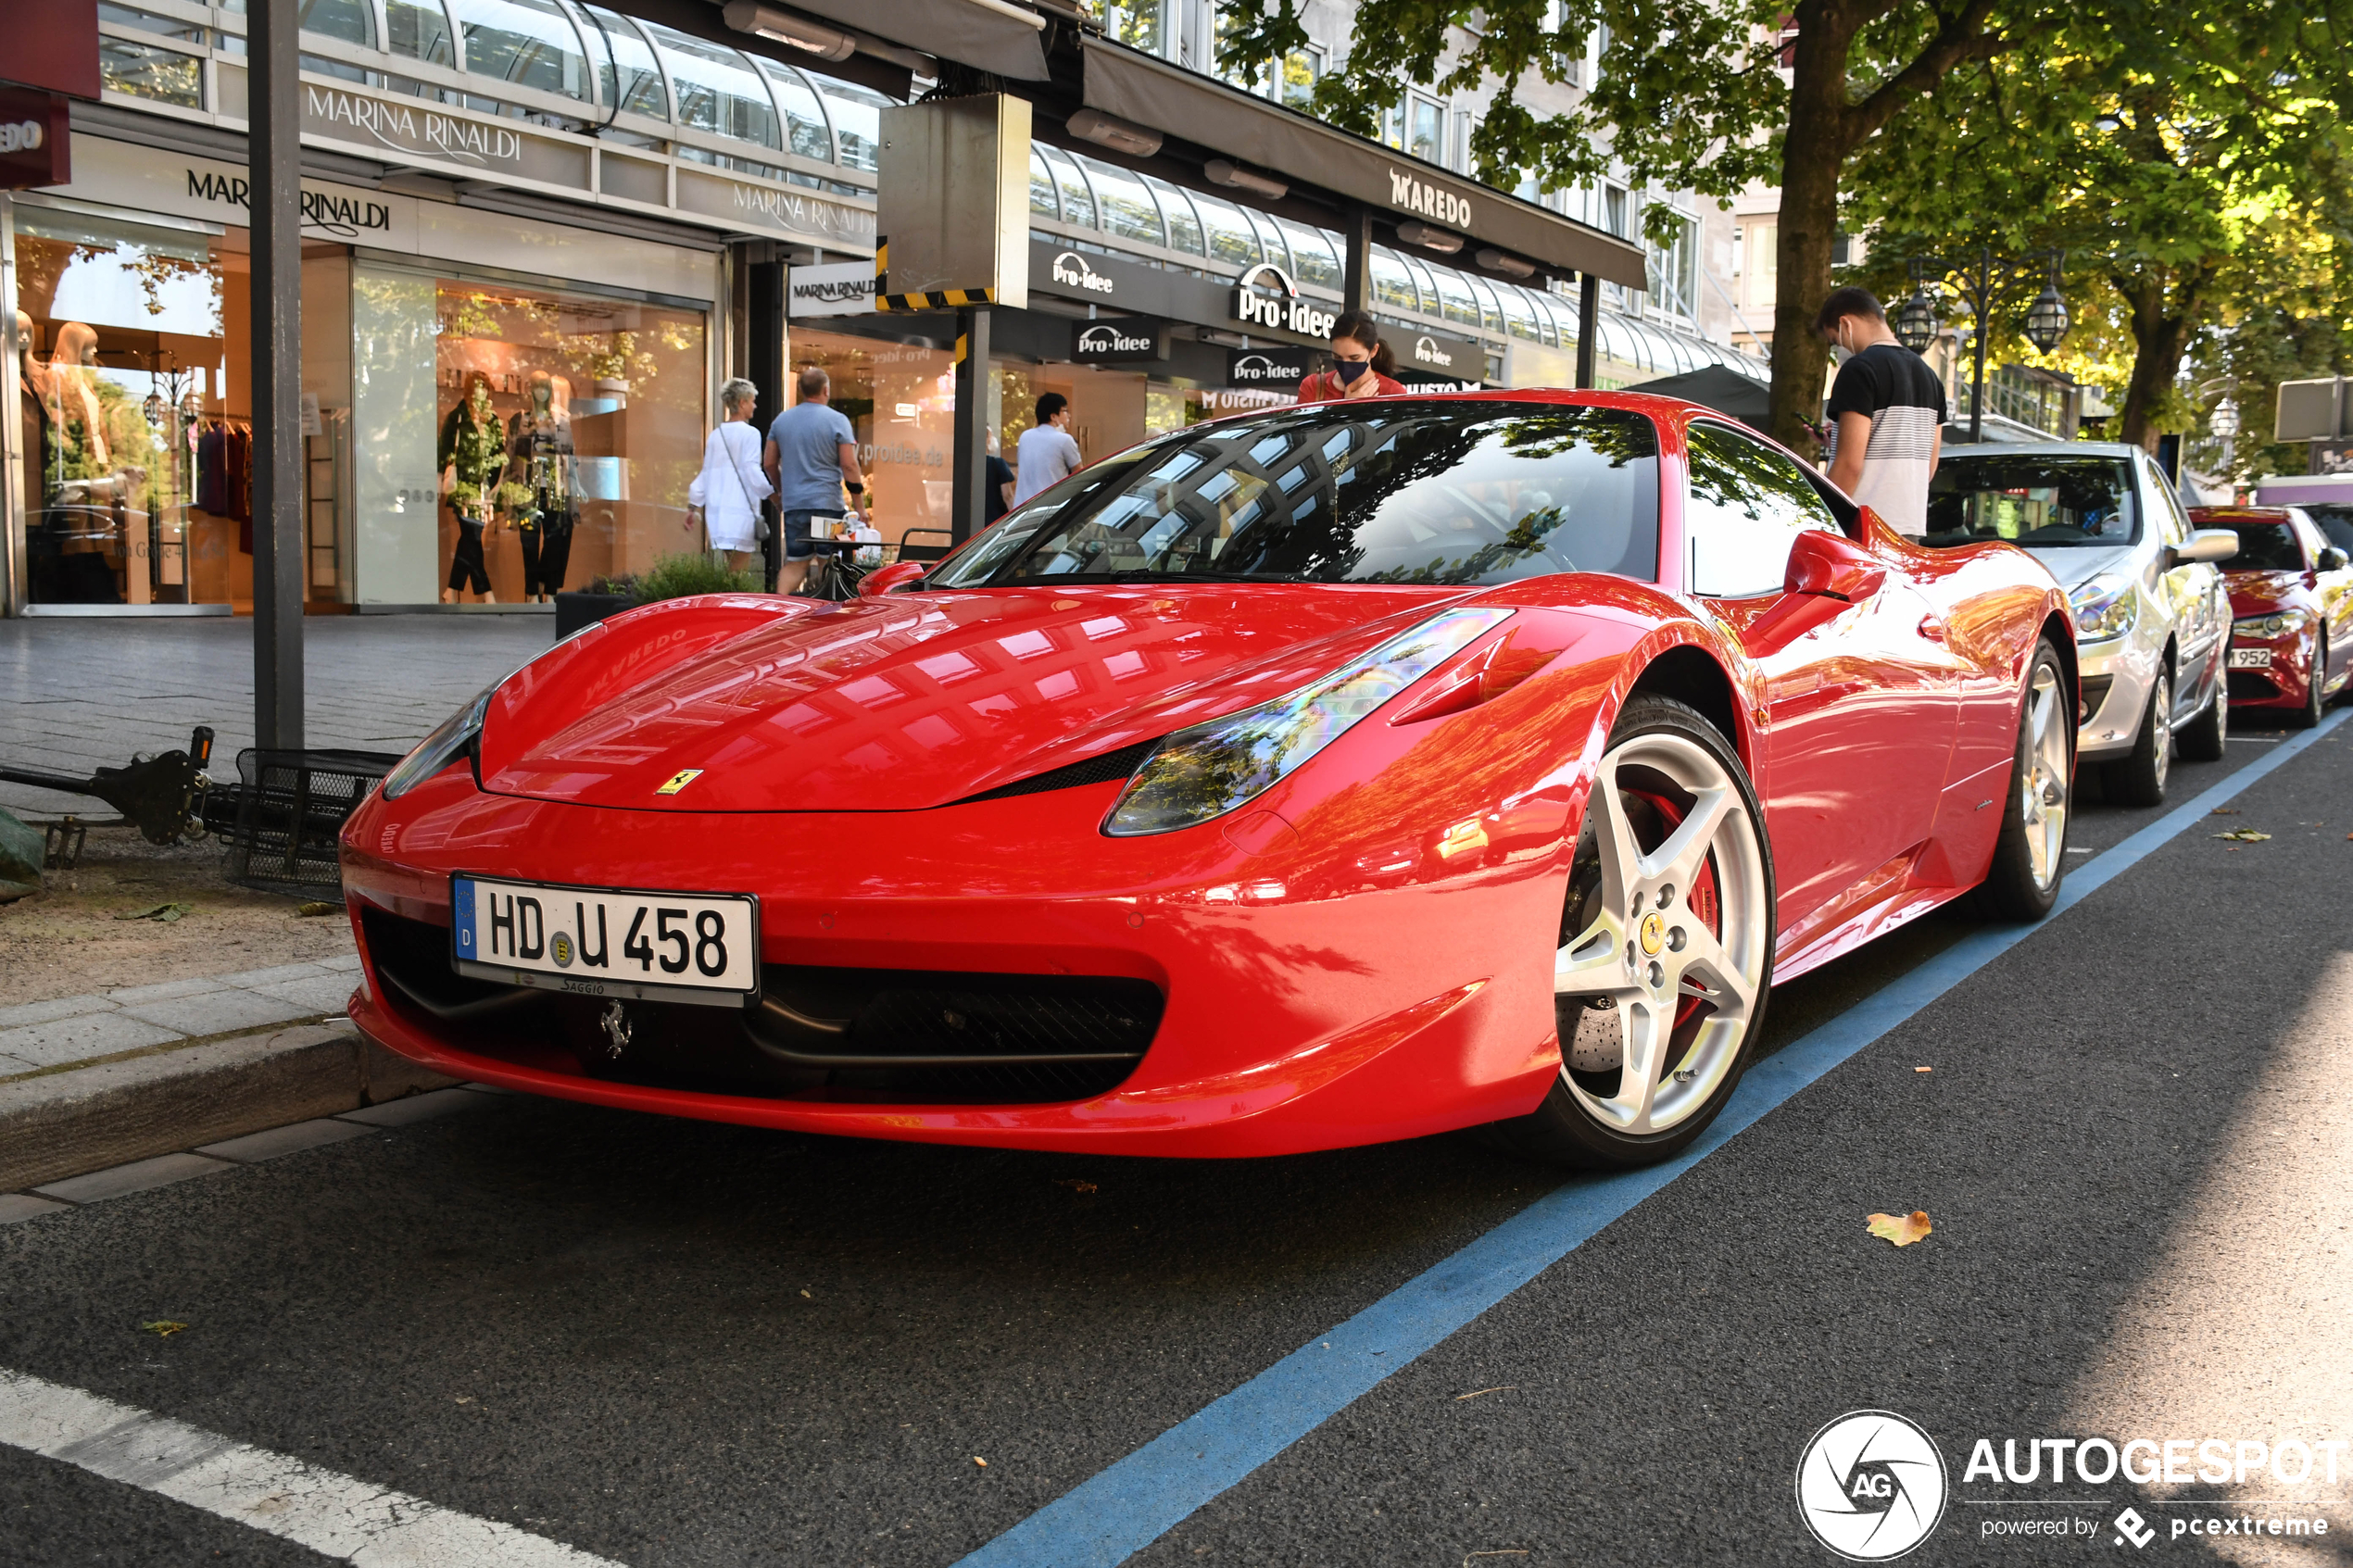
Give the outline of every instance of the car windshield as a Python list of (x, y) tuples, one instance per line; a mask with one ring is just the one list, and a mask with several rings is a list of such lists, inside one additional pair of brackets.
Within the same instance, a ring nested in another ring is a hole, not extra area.
[(2302, 504), (2302, 508), (2334, 546), (2353, 555), (2353, 503), (2309, 504)]
[(2238, 553), (2224, 563), (2226, 571), (2304, 571), (2306, 565), (2299, 541), (2287, 523), (2243, 519), (2224, 519), (2204, 525), (2231, 530), (2239, 539)]
[(1927, 533), (1920, 542), (1938, 548), (1998, 540), (2024, 546), (2120, 546), (2137, 541), (2139, 527), (2130, 461), (2120, 458), (2004, 454), (1944, 456), (1930, 484)]
[(1486, 584), (1548, 573), (1584, 570), (1655, 580), (1658, 542), (1656, 443), (1650, 420), (1627, 410), (1495, 400), (1384, 400), (1315, 405), (1176, 432), (1075, 474), (1003, 519), (972, 548), (934, 574), (929, 586), (963, 588), (1050, 581), (1225, 581)]

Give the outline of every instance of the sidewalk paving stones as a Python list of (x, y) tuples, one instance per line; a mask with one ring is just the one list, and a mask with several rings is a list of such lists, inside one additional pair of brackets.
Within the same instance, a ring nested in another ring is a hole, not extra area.
[(190, 1178), (235, 1169), (234, 1164), (189, 1153), (172, 1153), (131, 1162), (33, 1188), (34, 1194), (75, 1204), (83, 1204), (144, 1191)]
[[(44, 1068), (160, 1044), (217, 1030), (175, 1029), (121, 1012), (106, 1010), (0, 1032), (0, 1055), (27, 1062), (31, 1068)], [(288, 1005), (265, 997), (273, 1006), (283, 1009)]]
[(60, 1212), (69, 1209), (70, 1205), (25, 1194), (0, 1194), (0, 1226), (50, 1213)]
[(494, 1099), (454, 1087), (412, 1096), (342, 1114), (338, 1119), (374, 1127), (403, 1126), (494, 1104)]

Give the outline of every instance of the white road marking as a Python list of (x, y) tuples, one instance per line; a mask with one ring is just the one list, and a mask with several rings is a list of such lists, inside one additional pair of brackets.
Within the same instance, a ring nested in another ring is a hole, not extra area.
[(610, 1561), (487, 1520), (66, 1386), (0, 1368), (0, 1442), (83, 1468), (368, 1568), (620, 1568)]

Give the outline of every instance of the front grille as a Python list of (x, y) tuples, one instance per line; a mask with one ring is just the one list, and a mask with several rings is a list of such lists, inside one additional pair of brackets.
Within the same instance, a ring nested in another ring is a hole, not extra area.
[(2227, 672), (2229, 699), (2237, 703), (2268, 701), (2282, 696), (2284, 690), (2271, 677), (2256, 671), (2240, 670)]
[(1087, 1098), (1110, 1091), (1133, 1073), (1155, 1035), (1165, 1003), (1155, 985), (1128, 978), (764, 965), (761, 1001), (744, 1011), (635, 1001), (624, 1004), (629, 1043), (616, 1055), (603, 1017), (611, 1004), (459, 975), (450, 968), (449, 928), (398, 917), (370, 906), (362, 911), (363, 931), (386, 1004), (456, 1047), (517, 1064), (612, 1081), (766, 1098), (886, 1103), (1049, 1103)]
[(968, 804), (1127, 779), (1160, 743), (1156, 738), (1085, 759), (963, 798), (954, 804)]

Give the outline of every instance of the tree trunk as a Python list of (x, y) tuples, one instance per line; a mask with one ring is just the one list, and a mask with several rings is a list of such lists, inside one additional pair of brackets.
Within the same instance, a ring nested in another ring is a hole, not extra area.
[(1809, 457), (1818, 453), (1812, 427), (1820, 418), (1829, 354), (1814, 330), (1814, 317), (1831, 286), (1832, 248), (1838, 216), (1838, 190), (1848, 146), (1847, 68), (1854, 26), (1838, 6), (1802, 3), (1797, 7), (1790, 119), (1784, 144), (1777, 245), (1778, 284), (1771, 350), (1770, 434), (1793, 450)]
[(2109, 281), (2128, 304), (2136, 353), (2120, 415), (2119, 439), (2153, 452), (2157, 433), (2150, 427), (2154, 408), (2178, 373), (2195, 327), (2205, 275), (2202, 271), (2181, 280), (2171, 301), (2163, 275), (2111, 276)]

